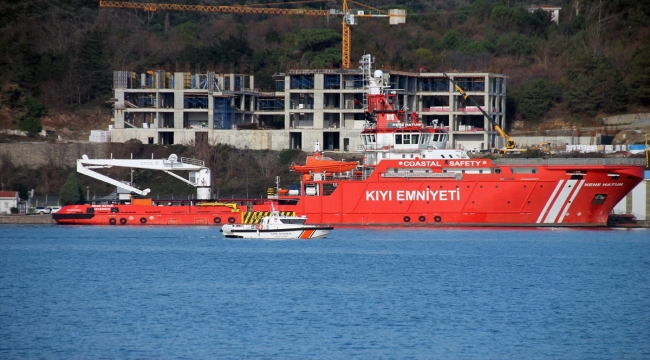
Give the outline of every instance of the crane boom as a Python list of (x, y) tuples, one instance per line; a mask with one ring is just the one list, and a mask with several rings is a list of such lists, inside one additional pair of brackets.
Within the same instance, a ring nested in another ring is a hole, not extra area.
[(356, 25), (356, 17), (380, 17), (390, 18), (390, 25), (405, 23), (405, 14), (404, 10), (394, 9), (387, 13), (382, 13), (381, 10), (371, 8), (377, 13), (360, 11), (355, 14), (349, 8), (347, 4), (347, 0), (343, 0), (342, 10), (332, 9), (328, 10), (277, 8), (264, 8), (248, 6), (224, 6), (177, 4), (163, 3), (148, 3), (121, 1), (116, 1), (100, 0), (98, 6), (108, 8), (116, 8), (139, 9), (146, 11), (153, 12), (160, 10), (187, 11), (226, 13), (267, 14), (290, 15), (325, 16), (342, 16), (342, 67), (348, 70), (351, 66), (351, 36), (350, 25)]
[(455, 88), (461, 95), (465, 100), (469, 99), (482, 113), (489, 121), (502, 138), (506, 139), (505, 146), (506, 149), (516, 149), (516, 142), (510, 138), (508, 134), (503, 130), (501, 128), (493, 118), (493, 117), (483, 110), (483, 108), (473, 99), (450, 77), (445, 73), (442, 74), (453, 84)]
[(243, 6), (224, 6), (202, 5), (175, 4), (157, 3), (146, 3), (119, 1), (108, 1), (100, 0), (100, 7), (140, 9), (153, 12), (160, 10), (195, 11), (202, 12), (238, 13), (261, 14), (307, 15), (318, 16), (323, 16), (332, 15), (330, 10), (298, 9), (272, 8), (262, 8)]
[[(206, 168), (203, 161), (199, 160), (181, 157), (180, 161), (174, 153), (165, 159), (89, 159), (87, 155), (83, 155), (82, 158), (77, 160), (77, 171), (80, 173), (119, 187), (141, 195), (147, 195), (150, 191), (150, 189), (141, 190), (90, 169), (118, 167), (124, 167), (154, 170), (161, 170), (197, 188), (197, 199), (211, 199), (211, 173), (210, 169)], [(190, 171), (190, 180), (185, 179), (172, 172), (172, 170), (179, 170)]]

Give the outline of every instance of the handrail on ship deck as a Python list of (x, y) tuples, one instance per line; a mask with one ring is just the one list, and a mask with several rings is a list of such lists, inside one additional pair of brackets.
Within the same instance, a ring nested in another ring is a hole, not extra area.
[(193, 165), (198, 166), (204, 167), (204, 161), (202, 160), (192, 158), (182, 157), (181, 158), (181, 163)]
[(550, 158), (546, 159), (542, 158), (502, 158), (493, 160), (494, 165), (576, 165), (611, 165), (609, 166), (618, 165), (630, 165), (645, 166), (646, 164), (645, 159), (639, 158)]

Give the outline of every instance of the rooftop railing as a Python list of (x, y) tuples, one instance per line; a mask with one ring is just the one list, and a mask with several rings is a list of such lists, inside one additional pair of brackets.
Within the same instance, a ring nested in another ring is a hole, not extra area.
[(546, 159), (542, 158), (503, 158), (494, 160), (493, 163), (497, 165), (575, 165), (591, 165), (595, 166), (600, 165), (628, 165), (645, 166), (646, 164), (645, 159), (641, 158), (550, 158)]

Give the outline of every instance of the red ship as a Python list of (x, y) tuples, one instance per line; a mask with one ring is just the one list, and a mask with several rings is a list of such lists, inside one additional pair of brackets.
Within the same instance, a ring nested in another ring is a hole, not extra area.
[[(368, 80), (366, 119), (372, 124), (360, 133), (363, 144), (364, 160), (362, 164), (340, 162), (322, 157), (317, 143), (313, 159), (304, 166), (294, 166), (294, 170), (303, 174), (299, 189), (280, 191), (270, 199), (219, 203), (210, 200), (209, 171), (193, 159), (178, 159), (174, 156), (163, 160), (131, 160), (144, 162), (138, 166), (121, 163), (125, 166), (169, 170), (192, 170), (190, 181), (173, 175), (199, 188), (196, 201), (161, 202), (148, 199), (135, 199), (96, 205), (73, 205), (64, 207), (52, 217), (60, 224), (127, 225), (254, 223), (269, 212), (273, 201), (279, 211), (292, 215), (306, 215), (313, 224), (375, 225), (510, 226), (606, 226), (608, 217), (615, 205), (643, 179), (645, 159), (608, 158), (590, 159), (500, 159), (470, 158), (464, 150), (447, 148), (448, 133), (441, 128), (422, 125), (415, 114), (393, 108), (396, 94), (385, 91), (383, 72), (377, 71)], [(83, 168), (93, 161), (84, 159), (78, 161), (78, 171), (88, 173)], [(96, 177), (119, 186), (125, 186), (113, 179)], [(95, 163), (96, 167), (111, 166), (106, 160)], [(485, 116), (496, 125), (485, 111)]]
[[(614, 206), (642, 180), (645, 164), (643, 159), (602, 158), (596, 159), (498, 159), (470, 158), (464, 150), (446, 149), (448, 134), (440, 128), (427, 127), (419, 122), (417, 114), (393, 109), (395, 94), (385, 92), (383, 73), (376, 70), (374, 76), (369, 82), (368, 107), (365, 117), (374, 123), (362, 132), (364, 163), (353, 172), (333, 174), (313, 173), (302, 181), (298, 196), (279, 196), (280, 209), (294, 211), (317, 223), (360, 225), (417, 225), (480, 226), (606, 226), (608, 217)], [(482, 112), (502, 134), (494, 121), (487, 113)], [(292, 205), (281, 205), (285, 201)]]

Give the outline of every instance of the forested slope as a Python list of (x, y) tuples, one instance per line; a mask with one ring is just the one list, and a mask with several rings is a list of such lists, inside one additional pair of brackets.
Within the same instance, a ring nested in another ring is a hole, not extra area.
[[(508, 75), (509, 119), (542, 120), (553, 107), (573, 118), (592, 118), (597, 115), (621, 113), (650, 105), (650, 2), (630, 0), (589, 0), (575, 1), (553, 0), (547, 4), (562, 7), (558, 24), (551, 22), (549, 14), (542, 11), (528, 12), (524, 1), (368, 0), (365, 4), (378, 9), (401, 8), (407, 11), (406, 25), (390, 26), (386, 20), (361, 18), (352, 30), (352, 59), (354, 64), (365, 51), (376, 56), (378, 66), (409, 70), (425, 68), (431, 71), (492, 71)], [(256, 87), (274, 89), (272, 74), (287, 67), (320, 68), (339, 67), (341, 62), (340, 16), (316, 17), (285, 15), (252, 15), (173, 11), (144, 12), (140, 10), (99, 8), (99, 0), (8, 0), (0, 3), (0, 79), (3, 108), (31, 111), (26, 117), (37, 117), (45, 111), (74, 111), (87, 107), (109, 107), (113, 69), (139, 71), (155, 68), (230, 71), (256, 74)], [(285, 5), (273, 0), (274, 7), (310, 7), (318, 9), (340, 8), (340, 1), (320, 1)], [(232, 1), (160, 0), (175, 3), (221, 5), (260, 4), (269, 0)], [(31, 98), (46, 107), (39, 109)]]

